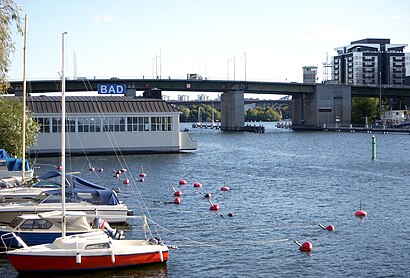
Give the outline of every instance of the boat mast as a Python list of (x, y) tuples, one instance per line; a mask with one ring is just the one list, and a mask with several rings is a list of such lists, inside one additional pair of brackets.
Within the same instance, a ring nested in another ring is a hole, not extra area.
[(68, 32), (64, 32), (62, 35), (62, 72), (61, 76), (62, 80), (62, 87), (61, 85), (62, 95), (61, 118), (61, 163), (62, 169), (61, 176), (61, 180), (62, 210), (62, 237), (64, 238), (66, 235), (66, 228), (65, 205), (65, 179), (66, 181), (65, 174), (65, 133), (66, 115), (65, 106), (65, 87), (66, 83), (65, 76), (65, 36)]
[(25, 177), (25, 160), (26, 136), (26, 83), (26, 67), (27, 53), (26, 49), (27, 43), (26, 36), (27, 38), (27, 29), (28, 19), (26, 14), (25, 17), (24, 37), (23, 52), (23, 102), (22, 100), (23, 106), (22, 104), (23, 109), (22, 128), (22, 178), (21, 182), (24, 183)]

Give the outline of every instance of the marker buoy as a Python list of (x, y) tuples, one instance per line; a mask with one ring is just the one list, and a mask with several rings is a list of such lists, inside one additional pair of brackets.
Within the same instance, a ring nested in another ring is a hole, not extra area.
[(212, 204), (210, 208), (210, 210), (214, 211), (218, 211), (220, 208), (218, 204)]
[(186, 185), (187, 183), (187, 181), (183, 179), (182, 178), (179, 182), (180, 185)]
[(95, 167), (90, 167), (89, 170), (91, 172), (95, 172)]
[(231, 189), (227, 186), (222, 186), (221, 189), (221, 191), (228, 191)]
[(313, 248), (312, 244), (308, 241), (304, 242), (304, 243), (300, 245), (299, 250), (303, 252), (311, 252)]
[(61, 165), (56, 167), (58, 171), (59, 170), (62, 170), (62, 166)]
[(328, 225), (326, 228), (327, 231), (335, 231), (335, 227), (332, 225)]
[(359, 210), (355, 212), (355, 216), (358, 217), (365, 217), (367, 216), (367, 212), (363, 210)]
[(362, 204), (360, 200), (360, 205), (359, 210), (355, 212), (355, 216), (358, 217), (365, 217), (367, 216), (367, 212), (363, 210), (362, 209)]
[(180, 204), (181, 202), (180, 198), (176, 197), (174, 200), (174, 204)]
[(180, 190), (174, 192), (174, 196), (175, 196), (179, 197), (183, 195), (182, 191)]
[(202, 184), (198, 182), (195, 182), (194, 185), (195, 188), (202, 188)]
[(130, 183), (129, 179), (125, 179), (124, 181), (123, 179), (123, 184), (128, 185)]

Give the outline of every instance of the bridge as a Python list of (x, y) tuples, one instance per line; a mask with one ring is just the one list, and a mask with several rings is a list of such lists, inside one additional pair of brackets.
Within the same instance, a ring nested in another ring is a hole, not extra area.
[[(126, 85), (126, 95), (135, 96), (137, 92), (143, 91), (144, 97), (161, 98), (161, 91), (202, 92), (212, 92), (221, 93), (221, 130), (242, 130), (244, 126), (244, 93), (259, 94), (292, 95), (292, 121), (295, 126), (320, 126), (337, 122), (343, 125), (348, 125), (351, 121), (351, 98), (356, 96), (384, 98), (410, 98), (410, 86), (397, 86), (383, 85), (379, 86), (369, 85), (353, 85), (317, 84), (274, 82), (215, 80), (158, 79), (89, 79), (83, 78), (74, 80), (66, 80), (66, 92), (88, 92), (97, 91), (99, 85)], [(39, 80), (37, 81), (27, 81), (27, 93), (33, 93), (61, 92), (61, 80)], [(9, 93), (22, 94), (22, 81), (11, 81)]]

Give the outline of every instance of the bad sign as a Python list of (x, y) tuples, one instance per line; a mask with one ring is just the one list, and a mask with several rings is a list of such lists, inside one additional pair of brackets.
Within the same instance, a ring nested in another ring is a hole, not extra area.
[(126, 92), (126, 85), (124, 84), (97, 84), (98, 94), (125, 94)]

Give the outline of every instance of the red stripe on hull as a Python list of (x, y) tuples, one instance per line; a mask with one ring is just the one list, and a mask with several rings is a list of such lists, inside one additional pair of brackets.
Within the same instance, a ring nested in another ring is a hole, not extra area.
[[(115, 256), (115, 261), (113, 264), (111, 256), (82, 256), (80, 265), (76, 263), (76, 256), (65, 256), (59, 257), (20, 255), (14, 255), (8, 254), (7, 256), (10, 262), (18, 272), (48, 272), (71, 271), (84, 271), (91, 270), (116, 268), (155, 263), (160, 263), (161, 259), (160, 255), (157, 251), (156, 253), (121, 255)], [(168, 261), (168, 252), (163, 252), (163, 262)]]

